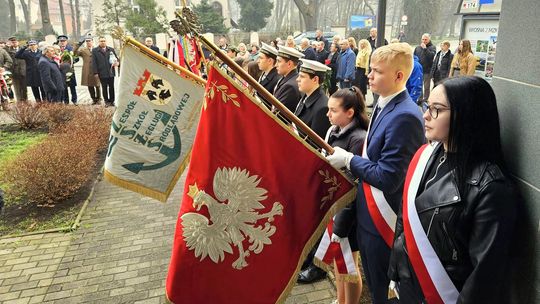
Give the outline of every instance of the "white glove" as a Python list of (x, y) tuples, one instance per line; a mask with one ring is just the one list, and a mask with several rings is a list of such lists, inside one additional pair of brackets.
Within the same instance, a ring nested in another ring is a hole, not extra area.
[(339, 147), (335, 147), (334, 149), (334, 153), (333, 154), (326, 157), (327, 159), (334, 168), (339, 169), (345, 167), (350, 170), (350, 164), (352, 157), (353, 159), (354, 154), (347, 151)]
[(331, 238), (331, 242), (334, 242), (339, 243), (344, 239), (340, 237), (335, 234), (332, 234)]

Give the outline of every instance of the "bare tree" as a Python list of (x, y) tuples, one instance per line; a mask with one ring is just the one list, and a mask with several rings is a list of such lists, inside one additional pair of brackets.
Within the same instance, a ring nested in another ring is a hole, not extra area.
[(8, 0), (10, 16), (10, 33), (12, 34), (16, 32), (17, 31), (16, 24), (17, 26), (17, 22), (15, 12), (15, 7), (14, 0)]
[(79, 0), (75, 0), (75, 6), (76, 24), (76, 30), (75, 35), (77, 38), (81, 36), (81, 30), (80, 11), (80, 5)]
[(61, 19), (63, 34), (67, 34), (67, 28), (66, 24), (65, 15), (64, 9), (63, 0), (59, 0), (59, 6)]
[(30, 7), (24, 0), (20, 0), (20, 3), (22, 8), (25, 21), (26, 32), (29, 33), (31, 32), (31, 28), (30, 27), (31, 23), (30, 16)]
[(44, 35), (54, 34), (53, 33), (53, 29), (50, 21), (48, 5), (48, 1), (46, 0), (39, 0), (40, 11), (42, 23), (42, 31)]
[(71, 17), (72, 31), (72, 36), (74, 36), (76, 40), (77, 39), (79, 38), (77, 34), (77, 28), (76, 24), (75, 17), (74, 5), (73, 0), (69, 0), (70, 10)]
[(303, 17), (305, 26), (307, 31), (315, 30), (317, 26), (317, 22), (319, 13), (319, 5), (321, 0), (307, 0), (307, 4), (304, 0), (294, 0), (295, 3)]

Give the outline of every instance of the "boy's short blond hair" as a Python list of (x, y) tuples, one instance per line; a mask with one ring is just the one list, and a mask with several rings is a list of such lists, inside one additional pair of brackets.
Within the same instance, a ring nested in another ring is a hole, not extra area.
[(371, 57), (371, 62), (379, 62), (381, 61), (387, 63), (389, 66), (394, 67), (399, 71), (403, 72), (405, 76), (405, 82), (409, 78), (413, 68), (413, 52), (411, 46), (407, 43), (395, 43), (383, 46), (376, 49), (373, 53)]

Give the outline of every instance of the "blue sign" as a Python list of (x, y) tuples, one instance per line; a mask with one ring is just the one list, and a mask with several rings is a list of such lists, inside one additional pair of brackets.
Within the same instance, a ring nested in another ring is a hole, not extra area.
[(494, 2), (494, 0), (479, 0), (479, 4), (493, 4)]
[(362, 28), (370, 28), (374, 26), (375, 24), (375, 16), (363, 15), (352, 15), (350, 21), (350, 27), (351, 29)]

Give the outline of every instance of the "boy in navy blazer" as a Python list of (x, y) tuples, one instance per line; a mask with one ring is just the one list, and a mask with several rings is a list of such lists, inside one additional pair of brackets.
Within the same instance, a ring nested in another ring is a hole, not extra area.
[(354, 155), (336, 146), (334, 154), (326, 157), (335, 168), (347, 167), (360, 181), (357, 198), (357, 236), (363, 268), (374, 304), (387, 303), (389, 281), (387, 275), (391, 246), (395, 227), (396, 215), (401, 207), (403, 188), (407, 168), (415, 152), (424, 142), (424, 134), (423, 121), (420, 110), (412, 100), (405, 87), (412, 70), (413, 60), (412, 48), (407, 43), (398, 43), (380, 47), (372, 54), (370, 66), (371, 70), (368, 77), (371, 90), (380, 96), (372, 116), (368, 135), (362, 155)]

